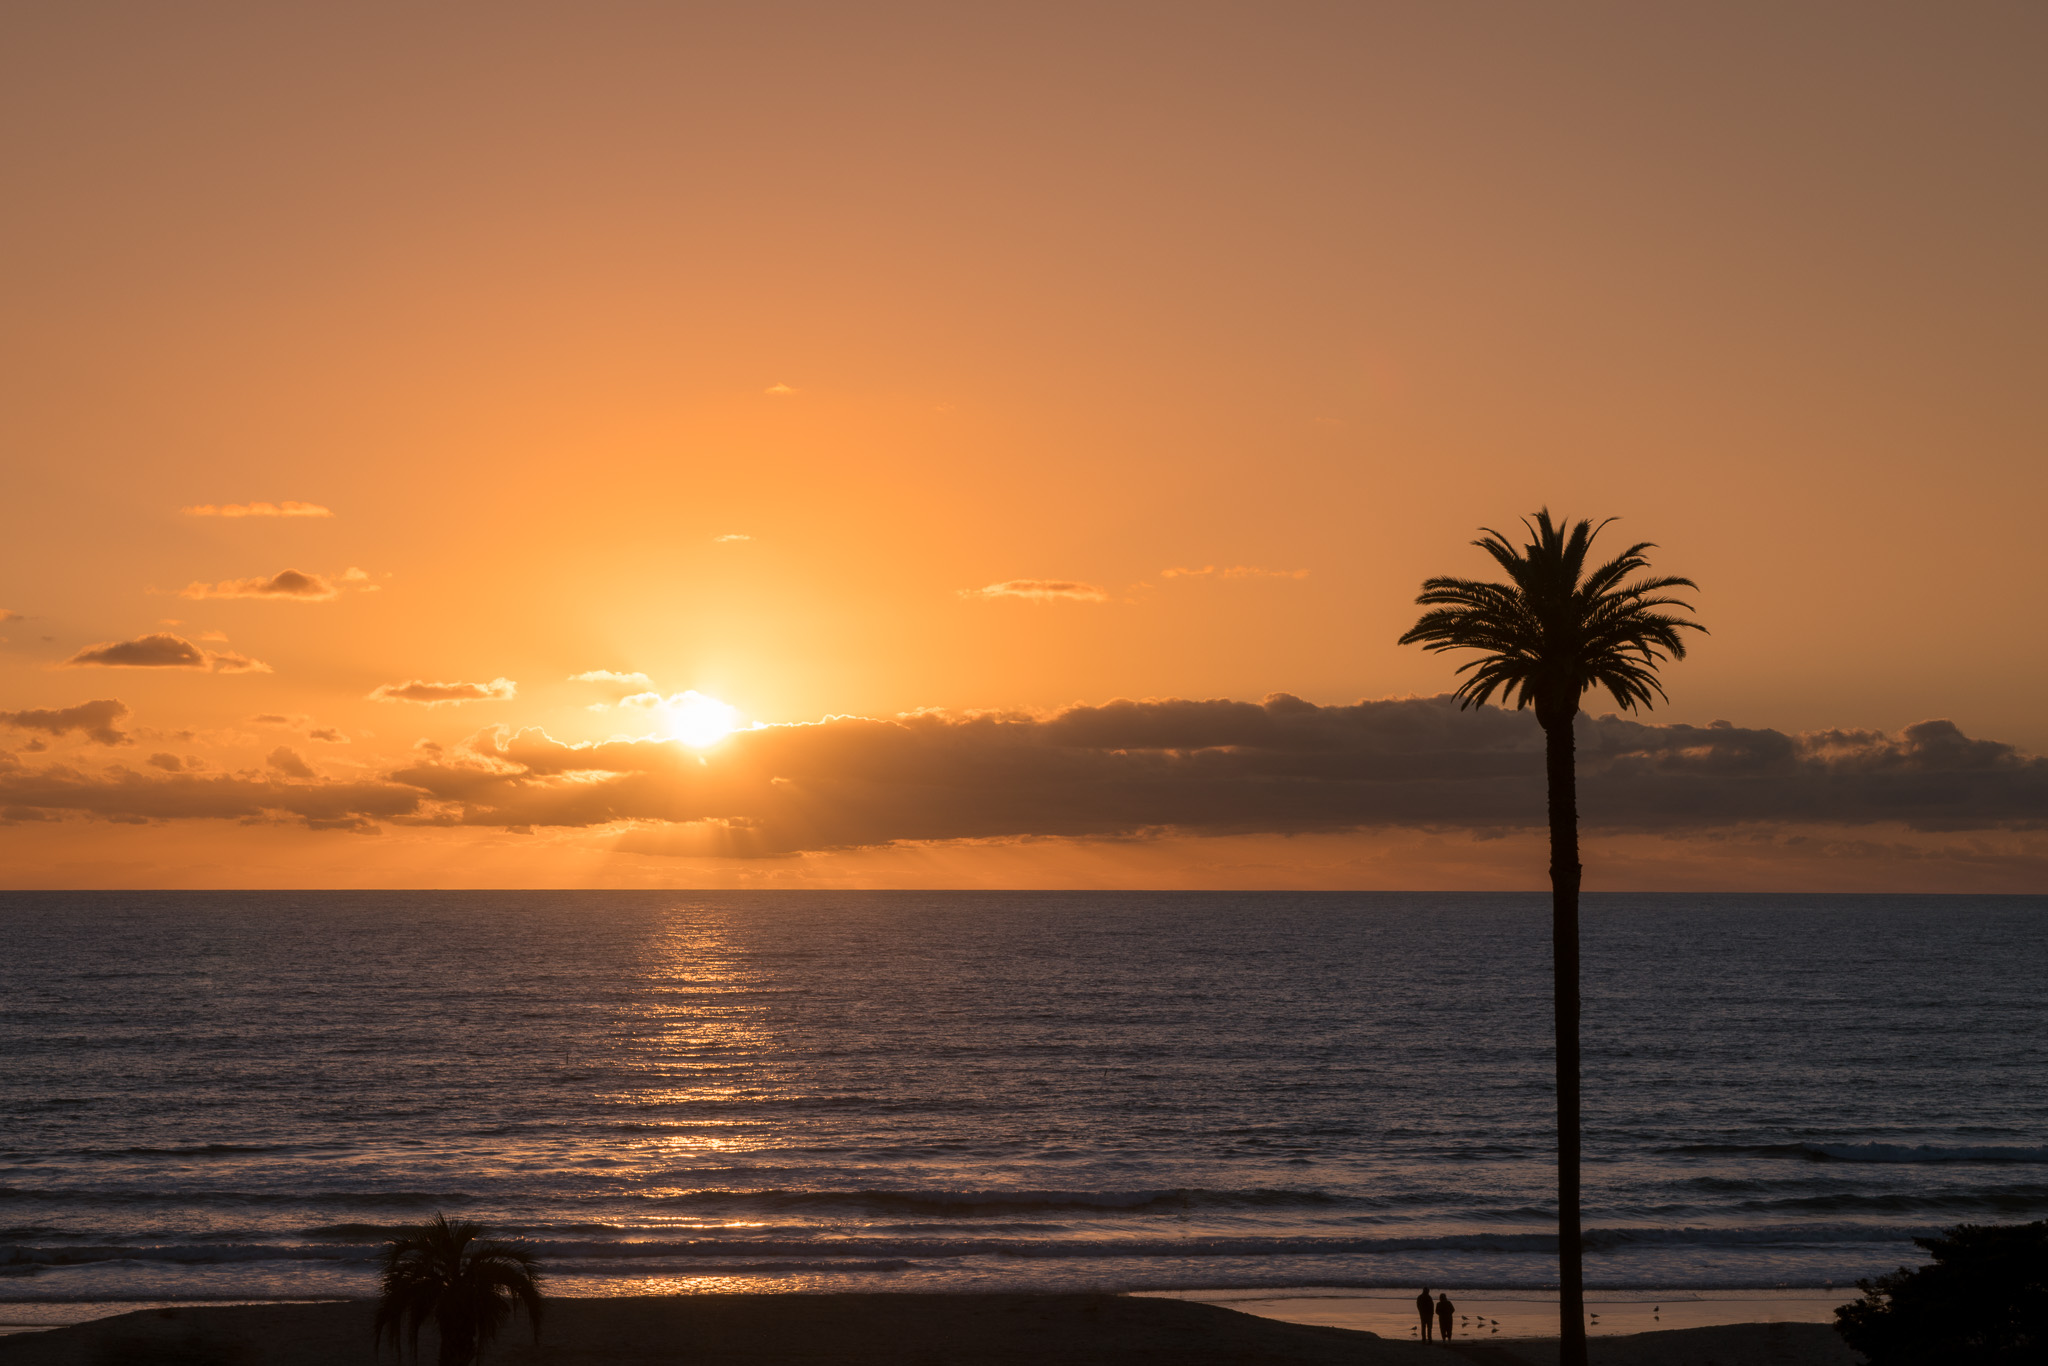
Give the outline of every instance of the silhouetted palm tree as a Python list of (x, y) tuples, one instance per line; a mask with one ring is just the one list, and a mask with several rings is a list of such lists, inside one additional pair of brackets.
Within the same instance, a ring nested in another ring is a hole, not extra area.
[(404, 1338), (416, 1356), (421, 1328), (431, 1320), (439, 1337), (438, 1366), (472, 1366), (515, 1308), (523, 1308), (538, 1340), (543, 1308), (538, 1263), (529, 1251), (482, 1239), (483, 1227), (469, 1221), (451, 1223), (439, 1213), (430, 1221), (406, 1230), (387, 1247), (381, 1281), (381, 1300), (373, 1329), (379, 1346), (388, 1335), (395, 1350)]
[(1590, 544), (1606, 523), (1554, 524), (1546, 508), (1524, 524), (1535, 539), (1519, 551), (1492, 528), (1474, 545), (1491, 555), (1508, 576), (1507, 584), (1437, 576), (1426, 581), (1417, 603), (1432, 608), (1400, 640), (1433, 651), (1468, 649), (1482, 653), (1457, 671), (1469, 675), (1456, 691), (1461, 707), (1483, 704), (1497, 693), (1518, 710), (1532, 706), (1545, 733), (1553, 913), (1554, 1018), (1556, 1046), (1562, 1366), (1585, 1366), (1580, 1190), (1579, 895), (1581, 880), (1577, 831), (1574, 725), (1582, 693), (1603, 686), (1626, 711), (1666, 698), (1656, 674), (1661, 662), (1686, 656), (1681, 630), (1704, 628), (1658, 609), (1691, 605), (1660, 593), (1697, 585), (1678, 577), (1626, 578), (1648, 566), (1642, 542), (1588, 571)]

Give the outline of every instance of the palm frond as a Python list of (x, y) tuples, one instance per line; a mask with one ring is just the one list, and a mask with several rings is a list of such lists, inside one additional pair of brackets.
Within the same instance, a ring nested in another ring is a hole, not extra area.
[(1398, 641), (1432, 651), (1471, 650), (1482, 656), (1460, 666), (1459, 705), (1482, 705), (1498, 696), (1503, 706), (1535, 707), (1546, 725), (1577, 712), (1579, 698), (1590, 689), (1605, 689), (1622, 710), (1646, 709), (1667, 698), (1656, 674), (1660, 664), (1687, 656), (1683, 632), (1706, 628), (1665, 608), (1692, 612), (1691, 602), (1667, 595), (1674, 589), (1697, 589), (1691, 579), (1674, 576), (1629, 577), (1648, 569), (1653, 542), (1639, 542), (1588, 570), (1587, 563), (1594, 540), (1611, 521), (1558, 523), (1545, 507), (1523, 523), (1531, 539), (1519, 549), (1503, 533), (1487, 527), (1473, 545), (1488, 554), (1507, 576), (1507, 583), (1441, 576), (1425, 580), (1416, 605), (1431, 608)]
[(470, 1221), (452, 1222), (440, 1213), (427, 1223), (405, 1230), (386, 1247), (382, 1271), (380, 1303), (372, 1328), (378, 1348), (388, 1339), (395, 1351), (404, 1345), (416, 1357), (421, 1330), (432, 1321), (441, 1337), (444, 1362), (450, 1358), (451, 1344), (473, 1362), (515, 1309), (525, 1312), (537, 1339), (543, 1314), (542, 1275), (537, 1259), (527, 1250), (483, 1239), (484, 1228)]

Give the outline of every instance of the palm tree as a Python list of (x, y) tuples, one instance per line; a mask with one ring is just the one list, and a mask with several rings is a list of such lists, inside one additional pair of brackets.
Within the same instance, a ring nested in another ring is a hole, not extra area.
[(439, 1336), (438, 1366), (472, 1366), (516, 1307), (524, 1310), (538, 1340), (543, 1309), (538, 1262), (529, 1251), (482, 1239), (483, 1228), (470, 1221), (451, 1223), (439, 1213), (430, 1221), (403, 1231), (386, 1249), (374, 1333), (380, 1347), (387, 1335), (396, 1351), (403, 1335), (416, 1357), (421, 1327), (432, 1320)]
[(1533, 706), (1545, 734), (1553, 916), (1553, 958), (1558, 1146), (1561, 1366), (1584, 1366), (1586, 1356), (1582, 1267), (1578, 905), (1581, 880), (1577, 830), (1574, 722), (1582, 693), (1603, 686), (1623, 710), (1646, 709), (1666, 696), (1656, 674), (1661, 662), (1686, 656), (1681, 630), (1705, 628), (1658, 609), (1692, 606), (1663, 594), (1674, 588), (1697, 588), (1689, 578), (1628, 576), (1648, 567), (1642, 542), (1589, 571), (1586, 565), (1591, 542), (1603, 527), (1582, 519), (1567, 529), (1544, 509), (1524, 524), (1534, 540), (1519, 551), (1500, 533), (1488, 528), (1475, 545), (1491, 556), (1509, 578), (1507, 584), (1439, 576), (1426, 580), (1417, 604), (1432, 608), (1399, 641), (1434, 651), (1474, 649), (1481, 657), (1460, 666), (1459, 707), (1482, 705), (1497, 693), (1518, 710)]

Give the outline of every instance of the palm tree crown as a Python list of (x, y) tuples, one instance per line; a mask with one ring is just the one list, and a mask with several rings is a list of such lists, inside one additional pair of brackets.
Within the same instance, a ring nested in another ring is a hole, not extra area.
[(1508, 584), (1441, 576), (1426, 580), (1417, 604), (1432, 607), (1399, 641), (1431, 650), (1474, 649), (1484, 653), (1456, 672), (1469, 675), (1455, 692), (1463, 706), (1483, 704), (1498, 692), (1518, 710), (1533, 705), (1546, 728), (1575, 714), (1582, 692), (1604, 686), (1625, 711), (1666, 697), (1655, 673), (1661, 661), (1686, 657), (1681, 631), (1705, 628), (1659, 609), (1675, 607), (1691, 611), (1689, 602), (1661, 595), (1674, 588), (1697, 588), (1689, 578), (1665, 576), (1623, 580), (1649, 565), (1643, 554), (1653, 543), (1637, 543), (1589, 572), (1586, 567), (1591, 543), (1606, 523), (1555, 524), (1546, 508), (1524, 523), (1535, 540), (1518, 552), (1502, 534), (1489, 528), (1474, 545), (1490, 554), (1510, 578)]
[(431, 1320), (438, 1331), (440, 1366), (471, 1366), (516, 1307), (524, 1310), (538, 1338), (543, 1308), (537, 1259), (525, 1250), (482, 1239), (483, 1227), (468, 1221), (453, 1223), (439, 1213), (431, 1221), (406, 1230), (387, 1247), (381, 1281), (381, 1300), (374, 1328), (379, 1345), (388, 1335), (395, 1350), (403, 1337), (416, 1355), (421, 1328)]

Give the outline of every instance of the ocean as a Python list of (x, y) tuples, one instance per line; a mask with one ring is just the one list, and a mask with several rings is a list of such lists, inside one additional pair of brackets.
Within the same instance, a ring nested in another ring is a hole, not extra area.
[[(1547, 897), (1538, 894), (298, 892), (0, 894), (0, 1321), (46, 1321), (54, 1306), (372, 1294), (380, 1243), (392, 1228), (443, 1210), (531, 1246), (563, 1295), (722, 1290), (1216, 1289), (1291, 1286), (1536, 1288), (1555, 1284)], [(2048, 1217), (2048, 897), (1589, 895), (1584, 928), (1588, 1284), (1609, 1289), (1825, 1287), (1925, 1260), (1909, 1239), (1953, 1224)]]

